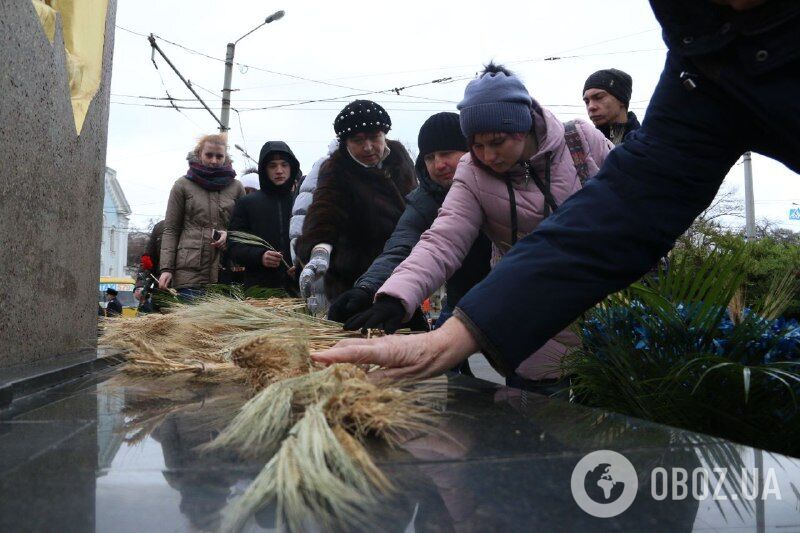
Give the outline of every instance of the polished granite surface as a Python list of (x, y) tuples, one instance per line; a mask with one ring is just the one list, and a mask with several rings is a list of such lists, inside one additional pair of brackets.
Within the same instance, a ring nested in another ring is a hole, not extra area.
[[(395, 450), (373, 445), (375, 460), (397, 488), (396, 495), (369, 510), (359, 523), (341, 524), (342, 530), (397, 531), (751, 531), (800, 531), (800, 461), (712, 438), (606, 413), (464, 377), (448, 378), (449, 400), (442, 402), (443, 416), (437, 433), (414, 438)], [(0, 414), (0, 531), (193, 531), (217, 529), (222, 508), (243, 493), (264, 462), (241, 461), (229, 453), (198, 454), (195, 447), (212, 439), (242, 402), (242, 391), (231, 387), (176, 389), (170, 382), (150, 381), (126, 382), (113, 370), (18, 400)], [(570, 487), (575, 466), (589, 452), (613, 449), (633, 464), (639, 487), (631, 506), (616, 517), (596, 519), (577, 506)], [(669, 476), (679, 472), (728, 472), (716, 495), (699, 499), (683, 495), (680, 484), (665, 484), (652, 471), (660, 468)], [(274, 506), (267, 506), (248, 519), (244, 531), (267, 531), (275, 529)], [(751, 483), (757, 466), (765, 498), (755, 498)], [(677, 496), (657, 499), (662, 490), (674, 490)], [(308, 517), (308, 529), (315, 530), (313, 517)]]

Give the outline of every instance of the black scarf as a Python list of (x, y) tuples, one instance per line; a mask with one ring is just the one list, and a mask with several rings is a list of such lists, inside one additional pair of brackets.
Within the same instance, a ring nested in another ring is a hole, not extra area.
[(212, 168), (196, 162), (190, 162), (188, 171), (185, 177), (205, 189), (211, 191), (221, 191), (233, 181), (236, 174), (231, 165), (227, 164), (220, 167)]

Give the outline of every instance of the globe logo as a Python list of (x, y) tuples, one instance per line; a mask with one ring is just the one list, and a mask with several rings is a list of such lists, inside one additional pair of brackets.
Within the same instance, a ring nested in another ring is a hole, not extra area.
[(584, 480), (584, 488), (588, 496), (597, 503), (607, 504), (616, 501), (622, 495), (624, 487), (624, 482), (615, 480), (613, 474), (611, 465), (607, 463), (602, 463), (587, 473)]
[(593, 516), (607, 518), (619, 515), (631, 506), (638, 490), (638, 479), (635, 469), (628, 459), (617, 452), (609, 450), (600, 450), (589, 453), (578, 462), (573, 470), (571, 481), (571, 488), (574, 499), (581, 509)]

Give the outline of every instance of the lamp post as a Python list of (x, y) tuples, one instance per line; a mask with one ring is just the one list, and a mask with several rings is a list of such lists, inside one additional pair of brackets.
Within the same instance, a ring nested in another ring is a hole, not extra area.
[(224, 84), (222, 92), (222, 104), (220, 120), (221, 124), (219, 129), (221, 133), (229, 130), (230, 99), (233, 63), (235, 47), (238, 42), (263, 26), (277, 20), (281, 19), (285, 14), (284, 10), (279, 10), (266, 18), (263, 23), (257, 26), (237, 39), (233, 42), (227, 44), (225, 63)]

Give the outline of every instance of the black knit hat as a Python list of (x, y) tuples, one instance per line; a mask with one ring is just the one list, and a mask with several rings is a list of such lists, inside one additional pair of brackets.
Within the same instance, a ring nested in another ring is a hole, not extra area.
[(116, 296), (118, 295), (118, 291), (110, 287), (106, 289), (106, 293), (107, 295)]
[(380, 130), (387, 134), (391, 127), (391, 120), (388, 114), (382, 106), (370, 100), (355, 100), (347, 105), (337, 116), (333, 124), (337, 138), (341, 141), (350, 136), (360, 132)]
[(604, 90), (616, 98), (627, 108), (629, 105), (632, 92), (632, 79), (630, 75), (618, 69), (611, 68), (611, 69), (600, 70), (590, 75), (587, 79), (583, 89), (583, 93), (592, 88), (600, 89)]
[(418, 141), (419, 153), (423, 156), (438, 151), (468, 151), (467, 143), (462, 133), (458, 114), (453, 112), (440, 112), (429, 117), (423, 124), (418, 135)]

